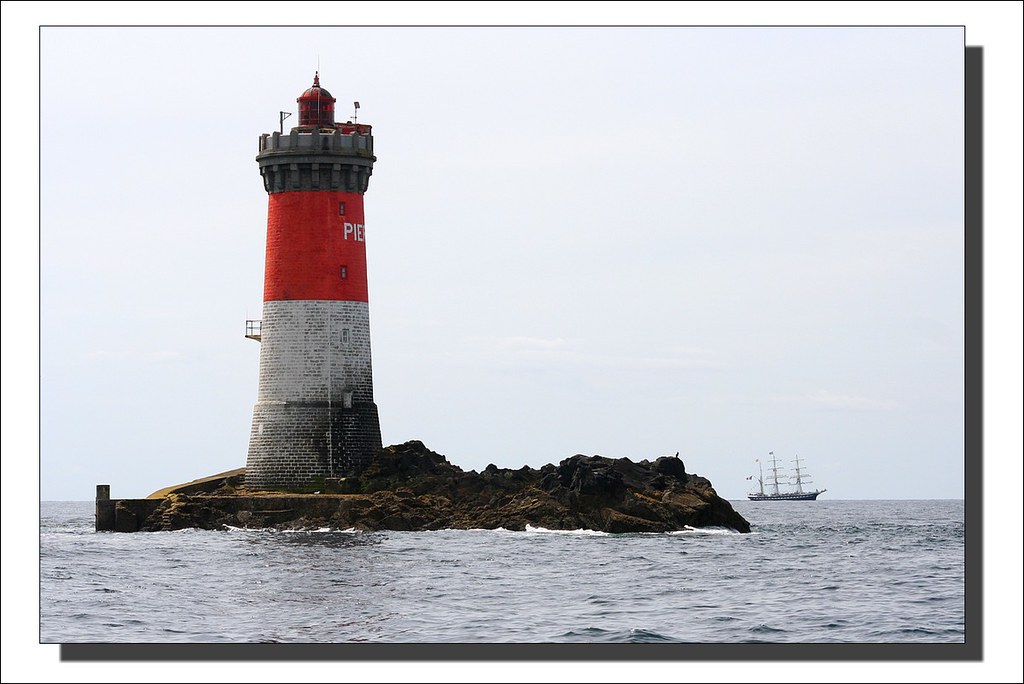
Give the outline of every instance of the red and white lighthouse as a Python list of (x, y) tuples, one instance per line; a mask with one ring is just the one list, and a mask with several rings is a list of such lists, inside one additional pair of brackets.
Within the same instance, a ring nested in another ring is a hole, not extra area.
[(250, 325), (247, 335), (261, 341), (258, 399), (254, 409), (246, 467), (246, 485), (251, 488), (304, 488), (328, 478), (359, 472), (382, 446), (377, 408), (373, 397), (363, 199), (375, 161), (371, 126), (359, 123), (334, 123), (335, 98), (320, 85), (317, 72), (312, 85), (298, 99), (298, 124), (289, 131), (261, 135), (257, 159), (269, 199), (263, 313), (259, 328)]

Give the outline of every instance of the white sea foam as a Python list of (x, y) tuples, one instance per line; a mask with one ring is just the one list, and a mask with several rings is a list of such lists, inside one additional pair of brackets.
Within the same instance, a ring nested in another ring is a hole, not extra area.
[(531, 525), (526, 525), (525, 531), (533, 533), (584, 536), (607, 536), (609, 533), (601, 531), (587, 529), (565, 530), (554, 530), (542, 527), (535, 527)]
[(525, 530), (510, 530), (504, 527), (490, 528), (467, 528), (463, 530), (456, 528), (448, 528), (439, 531), (457, 532), (461, 531), (470, 532), (490, 532), (514, 535), (537, 534), (569, 535), (584, 536), (606, 536), (608, 533), (600, 531), (585, 529), (565, 530), (558, 530), (526, 525)]
[(682, 530), (668, 532), (669, 535), (721, 535), (730, 536), (743, 534), (737, 531), (728, 528), (711, 526), (709, 527), (694, 527), (686, 525)]
[(278, 534), (299, 534), (322, 533), (360, 534), (362, 532), (353, 527), (342, 529), (327, 527), (323, 527), (312, 529), (281, 529), (273, 527), (240, 527), (228, 525), (224, 525), (224, 531), (233, 532), (272, 532)]

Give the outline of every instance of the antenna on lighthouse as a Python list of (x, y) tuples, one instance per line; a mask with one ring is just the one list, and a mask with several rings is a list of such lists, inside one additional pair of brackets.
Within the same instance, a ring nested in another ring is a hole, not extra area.
[(352, 104), (354, 104), (354, 108), (353, 123), (357, 122), (358, 112), (358, 111), (360, 107), (360, 102), (356, 101)]
[(318, 59), (318, 65), (315, 74), (313, 87), (316, 89), (316, 110), (317, 126), (321, 123), (322, 114), (321, 103), (321, 90), (320, 88), (318, 71), (319, 67), (319, 56)]
[(283, 121), (287, 118), (293, 114), (290, 112), (280, 111), (280, 122), (279, 120), (280, 128), (280, 133), (283, 134)]

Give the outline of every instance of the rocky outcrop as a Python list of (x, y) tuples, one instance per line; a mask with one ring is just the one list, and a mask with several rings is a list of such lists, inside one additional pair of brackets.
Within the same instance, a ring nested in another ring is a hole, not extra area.
[(357, 477), (325, 481), (321, 489), (311, 493), (289, 493), (247, 490), (236, 470), (218, 486), (168, 491), (140, 527), (148, 531), (186, 528), (266, 527), (294, 529), (423, 530), (478, 528), (520, 530), (530, 526), (552, 529), (588, 529), (612, 532), (664, 532), (693, 527), (717, 526), (749, 533), (750, 524), (716, 493), (707, 479), (686, 472), (683, 462), (675, 457), (661, 457), (652, 462), (579, 455), (539, 468), (504, 469), (491, 465), (480, 472), (462, 470), (416, 440), (387, 448)]

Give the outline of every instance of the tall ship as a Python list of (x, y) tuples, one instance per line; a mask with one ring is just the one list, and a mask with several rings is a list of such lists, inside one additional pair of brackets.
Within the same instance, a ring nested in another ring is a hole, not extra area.
[(749, 493), (748, 498), (753, 501), (813, 501), (827, 489), (804, 491), (803, 485), (811, 482), (810, 478), (803, 473), (799, 457), (795, 457), (795, 473), (790, 483), (795, 489), (791, 491), (781, 491), (780, 484), (779, 468), (774, 452), (769, 452), (771, 460), (770, 474), (766, 483), (763, 471), (763, 467), (759, 459), (758, 491)]

